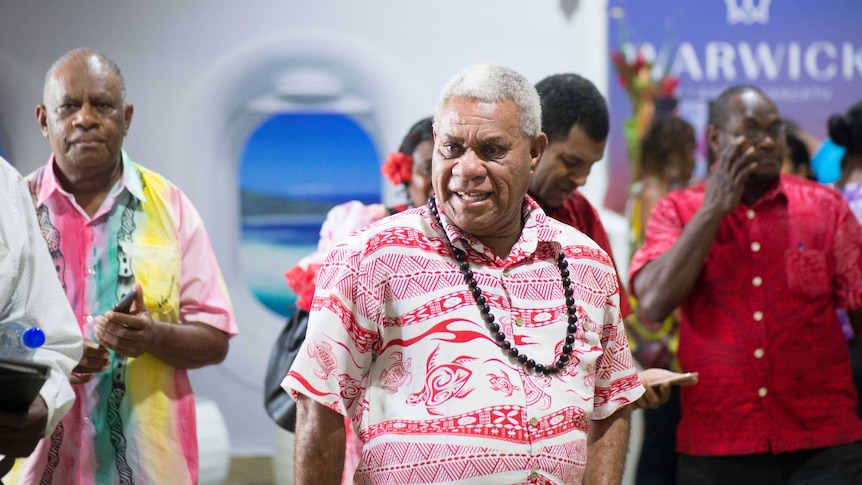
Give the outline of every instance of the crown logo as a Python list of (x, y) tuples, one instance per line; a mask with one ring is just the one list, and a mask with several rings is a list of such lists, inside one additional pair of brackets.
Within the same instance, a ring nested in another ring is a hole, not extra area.
[(769, 8), (771, 0), (761, 0), (758, 6), (754, 0), (743, 0), (739, 3), (735, 0), (725, 0), (727, 8), (727, 20), (730, 25), (734, 25), (740, 23), (747, 25), (758, 23), (766, 25), (769, 21)]

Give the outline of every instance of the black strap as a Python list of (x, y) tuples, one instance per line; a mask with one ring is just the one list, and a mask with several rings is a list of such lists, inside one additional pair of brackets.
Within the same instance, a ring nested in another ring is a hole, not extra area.
[(0, 485), (4, 485), (2, 479), (13, 467), (15, 462), (15, 457), (6, 455), (0, 461)]

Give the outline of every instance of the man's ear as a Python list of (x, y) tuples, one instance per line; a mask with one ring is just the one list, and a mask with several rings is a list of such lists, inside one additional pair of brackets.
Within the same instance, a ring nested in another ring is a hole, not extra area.
[(43, 137), (48, 138), (47, 117), (47, 110), (44, 104), (36, 105), (35, 113), (37, 122), (39, 124), (40, 130), (42, 133)]
[(720, 142), (719, 138), (721, 130), (720, 130), (710, 123), (707, 127), (707, 141), (709, 148), (716, 157), (716, 160), (720, 152), (719, 147)]
[(548, 140), (547, 136), (544, 132), (540, 132), (534, 139), (531, 145), (530, 153), (531, 157), (531, 163), (530, 170), (533, 174), (548, 144)]
[(125, 137), (128, 133), (134, 111), (134, 108), (133, 104), (126, 104), (124, 110), (124, 132), (123, 134)]

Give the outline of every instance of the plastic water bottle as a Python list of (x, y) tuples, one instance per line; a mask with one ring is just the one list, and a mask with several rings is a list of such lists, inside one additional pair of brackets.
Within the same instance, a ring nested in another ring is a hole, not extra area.
[(45, 340), (45, 333), (38, 327), (28, 327), (17, 322), (2, 322), (0, 325), (0, 358), (5, 358), (21, 360), (31, 360), (36, 349), (44, 344)]

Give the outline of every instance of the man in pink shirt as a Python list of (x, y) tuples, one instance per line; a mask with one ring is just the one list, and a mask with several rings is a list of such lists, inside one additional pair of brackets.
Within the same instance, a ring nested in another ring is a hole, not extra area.
[[(119, 483), (154, 484), (196, 484), (198, 468), (194, 396), (186, 370), (222, 362), (238, 329), (224, 283), (200, 216), (181, 190), (159, 175), (133, 162), (121, 148), (135, 110), (126, 102), (124, 81), (117, 65), (101, 53), (88, 49), (75, 49), (57, 60), (47, 73), (42, 104), (36, 108), (37, 121), (53, 152), (46, 165), (28, 177), (41, 229), (59, 277), (85, 340), (84, 354), (74, 371), (76, 403), (50, 436), (43, 440), (21, 469), (21, 483), (68, 484)], [(133, 289), (138, 293), (128, 314), (111, 310), (118, 299)]]

